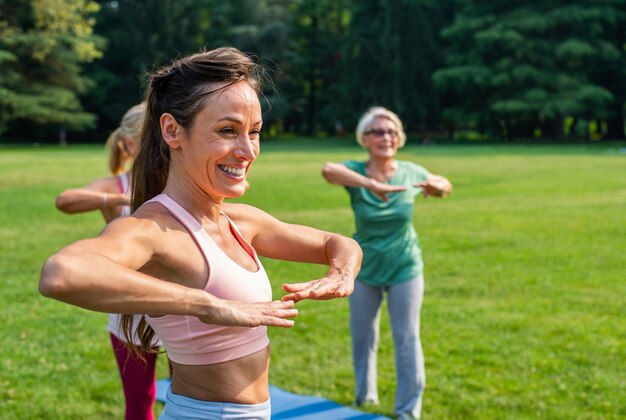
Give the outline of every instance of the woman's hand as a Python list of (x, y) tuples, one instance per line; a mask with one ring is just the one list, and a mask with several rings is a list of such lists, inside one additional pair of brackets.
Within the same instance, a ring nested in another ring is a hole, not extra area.
[(348, 296), (352, 293), (354, 286), (354, 275), (345, 275), (335, 274), (329, 275), (323, 278), (306, 282), (300, 283), (283, 284), (282, 289), (290, 294), (281, 297), (283, 301), (290, 301), (297, 302), (304, 299), (317, 300), (326, 300)]
[(377, 195), (381, 199), (386, 202), (390, 201), (386, 194), (399, 192), (404, 191), (408, 188), (404, 186), (391, 185), (374, 180), (368, 188), (368, 189)]
[(427, 181), (414, 184), (415, 187), (419, 187), (423, 188), (424, 197), (427, 198), (430, 196), (444, 198), (452, 191), (452, 185), (445, 177), (437, 175), (430, 175), (427, 180)]
[(290, 328), (294, 325), (294, 321), (289, 318), (295, 318), (298, 314), (298, 310), (294, 308), (294, 301), (280, 301), (249, 303), (234, 301), (220, 300), (216, 300), (215, 304), (210, 307), (208, 315), (198, 316), (198, 319), (204, 323), (231, 326), (254, 327), (262, 325)]

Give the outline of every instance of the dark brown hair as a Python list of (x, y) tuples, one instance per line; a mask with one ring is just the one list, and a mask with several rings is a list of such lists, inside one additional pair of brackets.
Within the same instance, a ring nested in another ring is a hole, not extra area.
[[(219, 48), (191, 55), (177, 60), (155, 71), (150, 75), (146, 95), (147, 106), (142, 133), (141, 147), (132, 167), (132, 180), (133, 190), (131, 204), (133, 211), (149, 200), (162, 192), (166, 185), (169, 172), (170, 158), (170, 151), (162, 136), (160, 126), (160, 116), (169, 112), (183, 128), (188, 129), (192, 127), (195, 118), (205, 104), (207, 98), (213, 93), (239, 82), (246, 81), (260, 96), (262, 83), (261, 68), (251, 58), (235, 48)], [(140, 340), (142, 350), (150, 352), (153, 348), (154, 332), (142, 317), (137, 328), (137, 336)], [(132, 344), (134, 331), (133, 315), (123, 315), (121, 321), (126, 341)]]

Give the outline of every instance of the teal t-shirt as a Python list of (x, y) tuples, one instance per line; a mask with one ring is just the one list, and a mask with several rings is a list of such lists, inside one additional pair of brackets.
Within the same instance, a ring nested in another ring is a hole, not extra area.
[[(406, 186), (406, 191), (388, 194), (389, 201), (385, 202), (372, 192), (367, 189), (359, 187), (346, 187), (349, 193), (352, 207), (355, 217), (356, 231), (353, 236), (363, 250), (363, 262), (357, 280), (372, 286), (387, 286), (410, 280), (422, 274), (423, 264), (418, 237), (413, 225), (414, 198), (422, 192), (422, 188), (412, 186), (416, 183), (426, 181), (429, 173), (425, 168), (411, 162), (397, 160), (398, 166), (395, 174), (387, 184)], [(346, 161), (341, 164), (362, 175), (367, 176), (365, 162), (359, 161)]]

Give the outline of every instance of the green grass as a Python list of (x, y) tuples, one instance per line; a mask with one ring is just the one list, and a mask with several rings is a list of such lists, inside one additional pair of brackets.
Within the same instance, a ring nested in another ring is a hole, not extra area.
[[(449, 200), (417, 199), (414, 221), (424, 249), (426, 288), (422, 317), (422, 335), (427, 367), (427, 384), (423, 412), (426, 419), (614, 419), (626, 417), (626, 310), (626, 155), (609, 146), (454, 146), (408, 147), (398, 157), (413, 160), (434, 172), (449, 176), (456, 188)], [(43, 298), (37, 292), (38, 273), (45, 258), (67, 243), (99, 233), (103, 223), (97, 214), (65, 216), (54, 209), (54, 197), (64, 188), (79, 186), (106, 173), (106, 155), (101, 147), (73, 147), (64, 148), (0, 148), (0, 272), (2, 295), (0, 340), (4, 354), (0, 361), (0, 411), (6, 419), (123, 418), (123, 396), (105, 328), (106, 316)], [(250, 177), (251, 188), (243, 199), (287, 221), (301, 223), (349, 235), (354, 228), (346, 191), (325, 183), (319, 174), (323, 162), (365, 158), (365, 153), (348, 141), (266, 141)], [(293, 330), (271, 329), (272, 351), (271, 383), (290, 391), (323, 396), (346, 405), (353, 400), (353, 382), (346, 300), (299, 303), (300, 315)], [(395, 381), (392, 339), (384, 311), (378, 367), (381, 405), (370, 410), (392, 416)], [(280, 283), (313, 279), (324, 273), (324, 267), (264, 260), (278, 297)], [(161, 359), (158, 372), (164, 377), (167, 368)]]

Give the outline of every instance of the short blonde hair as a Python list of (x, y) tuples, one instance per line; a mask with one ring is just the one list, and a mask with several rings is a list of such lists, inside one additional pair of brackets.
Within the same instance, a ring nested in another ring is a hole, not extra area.
[(406, 142), (406, 135), (403, 128), (403, 125), (399, 117), (391, 111), (383, 107), (372, 107), (363, 114), (360, 119), (355, 132), (357, 142), (364, 147), (363, 139), (366, 133), (371, 127), (375, 119), (380, 118), (388, 119), (394, 123), (398, 132), (398, 141), (399, 139), (398, 147), (403, 147)]

